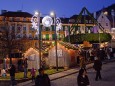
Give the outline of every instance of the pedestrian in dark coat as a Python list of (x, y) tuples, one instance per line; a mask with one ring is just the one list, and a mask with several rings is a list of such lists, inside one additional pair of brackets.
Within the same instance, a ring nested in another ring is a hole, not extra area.
[(77, 79), (78, 86), (90, 86), (89, 78), (88, 78), (87, 74), (86, 69), (80, 69), (79, 72)]
[(95, 59), (93, 67), (95, 69), (96, 73), (95, 81), (96, 80), (97, 82), (98, 78), (101, 79), (102, 79), (100, 70), (102, 69), (102, 63), (100, 59), (98, 58), (100, 57), (95, 57)]
[(25, 58), (23, 63), (24, 71), (24, 78), (29, 78), (27, 77), (28, 69), (27, 70), (28, 66), (27, 60), (29, 59)]
[(9, 72), (10, 72), (11, 85), (14, 86), (16, 83), (15, 79), (15, 75), (16, 69), (14, 65), (11, 65)]
[(50, 81), (50, 80), (47, 74), (44, 73), (44, 69), (42, 68), (40, 68), (39, 71), (39, 76), (38, 74), (35, 80), (35, 86), (51, 86)]

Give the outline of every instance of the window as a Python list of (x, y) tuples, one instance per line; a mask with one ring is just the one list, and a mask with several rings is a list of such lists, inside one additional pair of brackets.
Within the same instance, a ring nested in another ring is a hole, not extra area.
[(49, 40), (52, 40), (52, 35), (50, 33), (49, 37)]
[(27, 37), (25, 33), (23, 36), (23, 38), (26, 38)]
[(45, 31), (45, 27), (43, 25), (42, 27), (42, 31)]
[(88, 20), (85, 20), (86, 23), (88, 23)]
[(11, 29), (14, 33), (15, 31), (15, 24), (12, 24), (11, 27)]
[(52, 31), (52, 27), (49, 27), (50, 31)]
[(91, 19), (90, 21), (89, 19), (89, 23), (92, 23)]
[(24, 25), (23, 30), (26, 31), (26, 27)]
[(32, 39), (32, 34), (29, 34), (29, 39)]
[(9, 18), (10, 21), (14, 21), (14, 18), (12, 17)]
[(47, 30), (45, 31), (49, 31), (49, 27), (44, 28)]
[(16, 21), (20, 21), (20, 18), (18, 17), (17, 16)]
[(20, 38), (21, 38), (21, 35), (19, 34), (15, 37)]
[(46, 35), (43, 35), (43, 40), (46, 39)]
[(35, 34), (35, 39), (38, 39), (38, 34)]
[(81, 20), (78, 20), (78, 23), (81, 23)]
[(108, 23), (106, 23), (106, 26), (108, 26)]
[(26, 18), (23, 18), (23, 21), (26, 21)]
[(17, 32), (20, 32), (21, 30), (21, 25), (19, 24), (17, 24)]
[(5, 21), (5, 17), (3, 17), (2, 20)]

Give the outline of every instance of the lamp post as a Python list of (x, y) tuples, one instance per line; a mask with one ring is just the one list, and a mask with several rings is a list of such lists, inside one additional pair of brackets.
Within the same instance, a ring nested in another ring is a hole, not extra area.
[[(112, 20), (113, 25), (112, 23), (111, 33), (111, 37), (112, 35), (112, 34), (114, 27), (114, 15), (115, 13), (113, 8), (111, 11), (112, 18), (113, 22)], [(112, 49), (112, 38), (111, 40), (111, 49)], [(111, 50), (111, 51), (112, 51), (112, 50)]]
[(111, 11), (111, 13), (113, 21), (113, 29), (114, 27), (114, 18), (115, 12), (113, 8)]
[(40, 12), (39, 11), (35, 11), (35, 13), (31, 20), (33, 26), (31, 27), (37, 30), (37, 32), (39, 39), (39, 62), (40, 68), (42, 66), (41, 63), (41, 35), (40, 22)]
[(39, 56), (40, 64), (40, 68), (42, 66), (41, 63), (41, 35), (40, 22), (40, 13), (39, 11), (38, 19), (38, 23), (39, 35)]
[(54, 19), (54, 24), (55, 36), (55, 51), (56, 63), (56, 69), (58, 72), (58, 61), (57, 48), (57, 39), (56, 26), (56, 16), (55, 12), (51, 12), (50, 14)]

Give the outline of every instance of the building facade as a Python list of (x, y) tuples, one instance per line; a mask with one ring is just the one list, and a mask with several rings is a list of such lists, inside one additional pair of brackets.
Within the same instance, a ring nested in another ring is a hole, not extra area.
[[(1, 30), (5, 30), (7, 33), (8, 34), (6, 39), (10, 41), (5, 41), (9, 43), (2, 43), (7, 45), (6, 51), (8, 48), (8, 53), (4, 54), (7, 55), (4, 57), (9, 57), (9, 54), (11, 54), (11, 57), (23, 57), (26, 52), (27, 51), (31, 48), (33, 48), (37, 50), (39, 50), (39, 42), (38, 44), (39, 39), (39, 35), (38, 35), (36, 30), (33, 28), (32, 27), (31, 19), (33, 15), (29, 13), (20, 11), (13, 12), (11, 11), (3, 11), (0, 16), (0, 28)], [(58, 42), (63, 40), (67, 35), (74, 34), (74, 31), (76, 34), (83, 33), (94, 33), (94, 29), (93, 27), (95, 26), (94, 21), (93, 19), (85, 15), (86, 16), (82, 16), (81, 20), (80, 20), (76, 22), (78, 16), (80, 15), (76, 15), (69, 18), (60, 18), (61, 20), (62, 26), (57, 32), (57, 40)], [(45, 50), (47, 53), (51, 46), (54, 46), (55, 42), (55, 32), (54, 25), (50, 26), (52, 27), (47, 27), (43, 26), (42, 21), (43, 17), (40, 17), (40, 22), (41, 36), (42, 44), (41, 42), (42, 56)], [(23, 55), (17, 56), (17, 55), (16, 53), (20, 53)], [(29, 54), (30, 56), (26, 56), (28, 57), (33, 56)], [(1, 51), (3, 52), (3, 48)], [(9, 45), (10, 47), (10, 48), (8, 47)], [(14, 56), (12, 55), (13, 53), (14, 55)], [(1, 57), (3, 57), (2, 55)]]

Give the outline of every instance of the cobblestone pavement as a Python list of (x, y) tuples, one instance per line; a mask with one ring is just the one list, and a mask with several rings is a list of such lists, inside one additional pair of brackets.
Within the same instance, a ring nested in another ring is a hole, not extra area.
[[(102, 73), (102, 80), (96, 81), (95, 80), (95, 72), (93, 68), (92, 70), (92, 68), (87, 70), (90, 82), (90, 85), (93, 86), (115, 86), (115, 62), (111, 62), (111, 63), (104, 64), (102, 68), (101, 75)], [(51, 81), (51, 86), (77, 86), (77, 77), (78, 73), (76, 73), (65, 77), (54, 80)], [(25, 85), (22, 86), (34, 86), (34, 83), (29, 83)]]
[[(96, 81), (95, 80), (95, 73), (94, 69), (89, 69), (87, 70), (90, 82), (90, 85), (93, 86), (115, 86), (115, 62), (111, 62), (111, 63), (104, 64), (101, 72), (102, 76), (102, 80)], [(58, 79), (51, 82), (52, 84), (52, 86), (77, 86), (77, 77), (78, 73), (74, 74), (73, 74), (69, 76), (67, 76), (63, 78)]]

